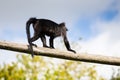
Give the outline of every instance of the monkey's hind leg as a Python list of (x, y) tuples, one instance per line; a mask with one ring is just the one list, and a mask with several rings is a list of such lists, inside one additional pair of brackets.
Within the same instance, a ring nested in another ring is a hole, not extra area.
[(41, 40), (43, 44), (43, 47), (49, 48), (46, 44), (46, 39), (45, 35), (41, 35), (40, 38), (41, 36)]
[(36, 47), (37, 47), (37, 45), (33, 43), (32, 42), (36, 41), (39, 37), (38, 35), (34, 35), (30, 40), (31, 40), (31, 43), (32, 45)]

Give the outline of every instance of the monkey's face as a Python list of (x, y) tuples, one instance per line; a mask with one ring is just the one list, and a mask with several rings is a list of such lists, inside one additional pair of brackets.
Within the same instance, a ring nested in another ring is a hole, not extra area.
[(59, 26), (64, 30), (68, 31), (68, 29), (66, 27), (64, 22), (62, 23), (60, 23)]

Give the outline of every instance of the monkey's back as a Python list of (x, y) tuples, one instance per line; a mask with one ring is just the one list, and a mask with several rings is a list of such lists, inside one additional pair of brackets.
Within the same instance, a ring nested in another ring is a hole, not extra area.
[(39, 24), (40, 24), (39, 28), (40, 26), (40, 31), (44, 34), (48, 36), (54, 35), (53, 36), (55, 37), (61, 34), (61, 30), (59, 26), (60, 25), (55, 22), (47, 19), (39, 19)]
[(41, 26), (52, 27), (57, 27), (59, 25), (57, 23), (51, 20), (45, 19), (39, 19), (39, 21), (41, 25)]

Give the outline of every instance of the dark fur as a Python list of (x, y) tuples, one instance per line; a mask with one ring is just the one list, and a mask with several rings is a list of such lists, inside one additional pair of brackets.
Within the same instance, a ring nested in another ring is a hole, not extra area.
[[(41, 19), (31, 18), (27, 21), (26, 26), (26, 30), (29, 46), (30, 44), (30, 49), (33, 57), (34, 55), (32, 45), (37, 46), (31, 42), (33, 42), (37, 40), (39, 38), (41, 38), (42, 44), (43, 42), (43, 47), (48, 47), (46, 44), (46, 40), (45, 35), (50, 36), (49, 42), (50, 48), (54, 48), (54, 43), (53, 42), (54, 38), (59, 37), (57, 36), (62, 36), (64, 40), (65, 45), (68, 51), (73, 51), (71, 52), (77, 53), (75, 51), (70, 48), (70, 45), (66, 35), (67, 28), (65, 27), (65, 23), (58, 24), (50, 20), (45, 19)], [(34, 31), (34, 35), (31, 39), (30, 34), (30, 26), (32, 23)]]

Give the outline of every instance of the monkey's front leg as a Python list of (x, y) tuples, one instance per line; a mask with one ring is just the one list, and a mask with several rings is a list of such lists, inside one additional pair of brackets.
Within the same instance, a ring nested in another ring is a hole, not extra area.
[(64, 42), (67, 49), (69, 51), (76, 53), (76, 51), (72, 50), (70, 46), (69, 42), (66, 36), (64, 36)]

